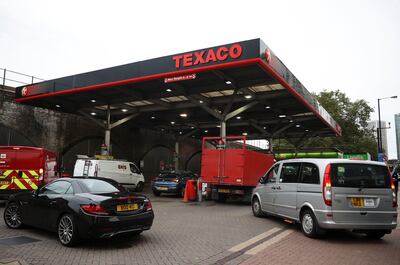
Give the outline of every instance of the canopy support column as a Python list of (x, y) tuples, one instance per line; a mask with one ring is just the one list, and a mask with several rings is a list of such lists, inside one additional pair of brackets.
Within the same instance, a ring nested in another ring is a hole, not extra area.
[(110, 105), (107, 105), (106, 121), (105, 132), (105, 141), (104, 141), (106, 146), (107, 154), (108, 155), (110, 155), (110, 147), (111, 129), (111, 116)]
[(226, 121), (221, 121), (220, 134), (221, 137), (226, 137)]
[(174, 161), (174, 163), (175, 171), (179, 170), (179, 154), (180, 156), (179, 151), (179, 143), (177, 140), (175, 143)]

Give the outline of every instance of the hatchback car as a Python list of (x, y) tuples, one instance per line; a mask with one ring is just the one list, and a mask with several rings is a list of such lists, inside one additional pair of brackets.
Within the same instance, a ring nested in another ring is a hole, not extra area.
[(9, 228), (16, 229), (23, 225), (27, 225), (57, 232), (59, 240), (63, 245), (70, 246), (74, 245), (82, 238), (105, 238), (124, 233), (139, 234), (143, 231), (151, 228), (154, 217), (151, 202), (145, 196), (128, 192), (114, 180), (99, 178), (77, 178), (64, 178), (56, 180), (35, 191), (15, 194), (10, 197), (4, 211), (4, 221)]
[(266, 214), (276, 215), (280, 217), (300, 223), (303, 233), (309, 237), (315, 237), (321, 234), (326, 229), (347, 229), (363, 233), (372, 238), (380, 238), (392, 231), (397, 226), (397, 199), (394, 190), (394, 184), (388, 169), (384, 163), (368, 161), (358, 161), (342, 159), (292, 159), (278, 162), (261, 178), (252, 195), (252, 209), (255, 216)]
[(198, 177), (197, 175), (191, 172), (187, 171), (171, 171), (167, 172), (161, 172), (156, 179), (152, 181), (151, 185), (154, 196), (159, 196), (163, 193), (169, 193), (178, 194), (183, 197), (186, 184), (187, 180), (197, 179)]

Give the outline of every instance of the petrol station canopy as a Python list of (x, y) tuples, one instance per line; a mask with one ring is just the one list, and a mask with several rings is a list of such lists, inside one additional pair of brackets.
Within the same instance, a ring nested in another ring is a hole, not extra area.
[(109, 118), (110, 128), (126, 122), (132, 127), (154, 129), (196, 138), (222, 134), (221, 127), (226, 127), (226, 135), (246, 135), (253, 139), (286, 138), (301, 138), (313, 136), (341, 136), (341, 128), (331, 116), (267, 46), (260, 38), (142, 61), (45, 81), (16, 88), (16, 101), (21, 103), (68, 113), (78, 114), (104, 121)]

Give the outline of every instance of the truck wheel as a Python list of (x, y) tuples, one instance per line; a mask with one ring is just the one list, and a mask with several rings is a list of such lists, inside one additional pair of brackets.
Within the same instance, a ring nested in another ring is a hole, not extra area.
[(6, 208), (4, 211), (4, 220), (6, 224), (9, 228), (16, 229), (20, 228), (22, 226), (22, 222), (21, 218), (20, 209), (19, 205), (16, 203), (10, 203)]
[(264, 216), (264, 215), (261, 209), (261, 205), (259, 200), (256, 196), (252, 201), (252, 209), (253, 215), (257, 217), (261, 217)]
[(220, 194), (219, 192), (217, 202), (222, 202), (220, 203), (226, 202), (226, 201), (228, 198), (229, 197), (225, 194)]
[(154, 189), (153, 194), (158, 197), (161, 195), (161, 192), (157, 191), (156, 192)]
[(144, 185), (144, 183), (143, 182), (139, 182), (136, 186), (136, 189), (135, 190), (139, 192), (143, 191)]
[(64, 214), (60, 219), (59, 221), (57, 230), (58, 234), (59, 241), (60, 241), (62, 245), (67, 246), (73, 246), (77, 244), (79, 240), (78, 232), (77, 229), (76, 224), (72, 215), (68, 214)]

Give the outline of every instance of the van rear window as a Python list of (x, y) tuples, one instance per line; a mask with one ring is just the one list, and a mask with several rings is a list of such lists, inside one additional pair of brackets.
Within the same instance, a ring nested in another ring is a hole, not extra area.
[(337, 187), (347, 187), (370, 188), (390, 188), (390, 177), (386, 166), (363, 164), (344, 163), (342, 164), (331, 164), (331, 176), (332, 186)]

